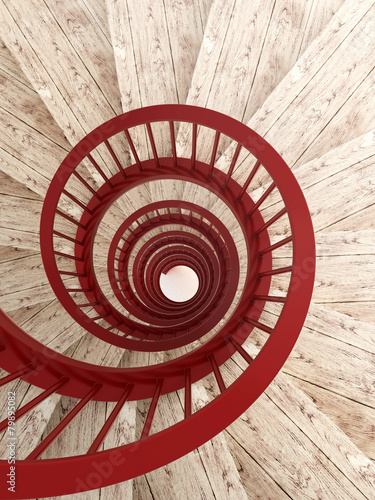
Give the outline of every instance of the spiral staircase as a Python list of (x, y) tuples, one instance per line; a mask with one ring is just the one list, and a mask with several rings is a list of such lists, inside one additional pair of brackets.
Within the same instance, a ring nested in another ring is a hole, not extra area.
[[(79, 1), (1, 1), (1, 52), (0, 225), (1, 387), (1, 498), (85, 498), (100, 499), (293, 498), (372, 499), (375, 491), (375, 422), (374, 205), (374, 88), (375, 3), (368, 0), (331, 0), (250, 2), (245, 0)], [(159, 281), (177, 266), (188, 266), (200, 282), (195, 295), (180, 303), (165, 297)], [(8, 491), (9, 424), (6, 401), (13, 392), (16, 396), (16, 493)], [(308, 312), (315, 270), (315, 249), (311, 220), (316, 234), (316, 276), (312, 302)]]

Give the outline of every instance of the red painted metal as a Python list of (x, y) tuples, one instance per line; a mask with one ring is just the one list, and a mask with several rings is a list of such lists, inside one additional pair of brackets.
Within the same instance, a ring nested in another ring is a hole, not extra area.
[[(44, 265), (51, 284), (62, 305), (86, 330), (110, 343), (131, 349), (148, 351), (173, 348), (178, 338), (187, 343), (209, 332), (228, 309), (238, 285), (239, 266), (236, 247), (231, 236), (219, 221), (201, 207), (183, 205), (171, 200), (163, 206), (146, 207), (119, 229), (108, 260), (108, 269), (111, 283), (132, 306), (133, 318), (127, 318), (110, 303), (99, 288), (93, 263), (93, 242), (104, 215), (121, 195), (140, 184), (154, 180), (175, 179), (198, 184), (214, 193), (232, 210), (243, 232), (248, 261), (244, 290), (233, 313), (226, 324), (201, 345), (184, 355), (158, 365), (132, 368), (114, 368), (92, 365), (56, 353), (29, 336), (0, 310), (0, 366), (11, 374), (2, 381), (6, 383), (18, 377), (46, 391), (18, 411), (18, 415), (24, 415), (54, 392), (82, 400), (25, 459), (17, 461), (17, 491), (11, 498), (38, 498), (68, 494), (101, 487), (128, 479), (155, 469), (189, 452), (221, 431), (251, 405), (274, 378), (292, 349), (305, 319), (313, 288), (315, 255), (313, 231), (309, 212), (301, 190), (285, 162), (267, 142), (243, 124), (214, 111), (189, 106), (165, 105), (136, 110), (110, 120), (87, 135), (70, 153), (57, 171), (46, 197), (41, 222), (41, 246)], [(44, 460), (37, 459), (91, 399), (118, 403), (89, 449), (79, 456)], [(151, 403), (141, 435), (133, 442), (111, 450), (97, 451), (126, 401), (150, 399)], [(195, 269), (201, 282), (196, 296), (181, 305), (163, 297), (159, 284), (160, 275), (177, 263), (183, 263)], [(158, 401), (166, 394), (184, 388), (184, 420), (158, 433), (152, 435), (152, 422), (156, 418)], [(194, 413), (192, 405), (192, 384), (213, 372), (221, 393), (209, 404)], [(146, 238), (150, 228), (163, 228), (171, 225), (192, 226), (204, 239), (177, 231), (169, 231), (143, 244), (131, 270), (136, 282), (133, 289), (127, 264), (136, 239)], [(248, 364), (248, 369), (229, 387), (219, 367), (237, 351)], [(226, 174), (214, 167), (220, 136), (227, 136), (235, 142), (234, 154)], [(175, 122), (192, 123), (190, 158), (177, 157)], [(197, 127), (208, 127), (216, 131), (209, 163), (200, 162), (197, 146)], [(131, 137), (131, 128), (145, 124), (153, 158), (141, 161)], [(242, 185), (234, 181), (232, 176), (241, 149), (247, 149), (255, 159), (255, 165)], [(160, 157), (152, 128), (153, 122), (163, 122), (169, 127), (172, 157)], [(278, 213), (268, 221), (264, 221), (259, 208), (276, 186), (285, 204)], [(255, 326), (270, 334), (269, 338), (256, 357), (250, 356), (243, 344)], [(250, 196), (252, 178), (261, 165), (270, 174), (265, 194), (255, 203)], [(110, 138), (118, 134), (124, 135), (135, 160), (135, 164), (127, 166), (111, 147)], [(293, 246), (293, 257), (290, 266), (272, 270), (272, 252), (286, 243)], [(284, 214), (288, 215), (291, 234), (273, 245), (267, 230)], [(94, 158), (95, 149), (103, 143), (115, 165), (116, 175), (108, 176)], [(261, 314), (266, 301), (280, 302), (282, 308), (277, 322), (270, 327), (261, 321)], [(95, 190), (76, 168), (87, 159), (104, 182)], [(272, 288), (272, 275), (291, 273), (288, 294), (281, 298)], [(66, 187), (71, 175), (89, 192), (89, 202), (84, 202)], [(60, 203), (62, 193), (81, 209), (79, 221), (66, 213)], [(61, 276), (76, 277), (80, 285), (72, 285), (70, 290), (79, 290), (84, 302), (76, 303)], [(74, 236), (55, 227), (56, 216), (76, 229)], [(70, 254), (54, 248), (54, 236), (62, 238), (71, 248)], [(58, 267), (57, 255), (74, 265), (75, 271), (66, 271)], [(0, 470), (4, 477), (8, 469), (7, 461), (0, 461)], [(145, 326), (137, 321), (136, 315), (150, 320), (150, 326)], [(104, 463), (109, 474), (98, 474), (98, 464)], [(0, 485), (0, 498), (7, 498), (6, 484)], [(96, 319), (88, 318), (88, 310), (94, 311)], [(106, 325), (105, 329), (96, 323), (99, 317)], [(141, 215), (146, 215), (147, 222), (139, 222)]]

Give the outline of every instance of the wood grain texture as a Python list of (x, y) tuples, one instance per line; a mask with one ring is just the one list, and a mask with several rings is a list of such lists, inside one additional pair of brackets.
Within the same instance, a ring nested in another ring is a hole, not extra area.
[(242, 437), (238, 442), (226, 429), (224, 434), (233, 458), (239, 471), (240, 476), (243, 483), (249, 499), (266, 500), (285, 500), (290, 498), (278, 484), (273, 479), (254, 459), (251, 455), (251, 449), (249, 451), (246, 443)]
[[(293, 350), (283, 368), (284, 372), (324, 388), (326, 387), (333, 392), (375, 409), (375, 399), (372, 389), (375, 376), (374, 362), (375, 356), (373, 352), (369, 352), (345, 342), (331, 336), (328, 328), (322, 332), (315, 328), (304, 327)], [(256, 343), (258, 347), (263, 345), (268, 337), (257, 331), (253, 331), (250, 341)], [(261, 317), (266, 321), (270, 318), (269, 314), (265, 313)]]
[[(315, 231), (332, 230), (337, 230), (335, 223), (347, 218), (374, 204), (375, 199), (374, 196), (375, 168), (374, 157), (369, 157), (326, 178), (308, 187), (303, 191), (309, 208)], [(262, 209), (262, 214), (266, 220), (284, 206), (283, 202), (279, 202), (271, 207)], [(272, 227), (273, 231), (283, 234), (286, 232), (289, 224), (287, 220), (284, 219), (279, 221)], [(350, 226), (346, 226), (346, 229), (354, 230), (359, 229), (354, 225)]]
[[(333, 1), (323, 3), (313, 0), (306, 2), (292, 1), (262, 2), (261, 5), (256, 2), (249, 3), (245, 1), (225, 2), (219, 0), (213, 3), (187, 102), (194, 105), (206, 106), (229, 115), (242, 121), (247, 122), (263, 103), (268, 96), (297, 61), (303, 45), (307, 46), (317, 35), (331, 18), (339, 2)], [(186, 126), (179, 135), (180, 151), (186, 153)], [(218, 148), (222, 153), (230, 141), (226, 141)], [(207, 133), (202, 140), (203, 145), (207, 140)], [(311, 22), (311, 15), (315, 16)]]
[[(40, 133), (66, 150), (69, 150), (69, 145), (62, 132), (35, 90), (30, 88), (30, 84), (27, 85), (14, 76), (14, 72), (9, 74), (1, 56), (0, 61), (0, 87), (1, 93), (0, 106), (2, 109), (15, 116)], [(20, 68), (17, 74), (23, 74)]]
[[(367, 160), (371, 157), (375, 157), (375, 129), (372, 130), (351, 140), (304, 164), (298, 165), (293, 168), (293, 173), (297, 180), (299, 185), (304, 192), (308, 188), (344, 170), (355, 172), (356, 167), (362, 162)], [(269, 183), (264, 184), (262, 178), (255, 177), (247, 190), (256, 201), (260, 197), (268, 187)], [(277, 192), (272, 192), (262, 204), (262, 208), (266, 208), (280, 200), (280, 194)], [(242, 177), (236, 171), (234, 177), (240, 180), (244, 180), (245, 172), (242, 172)], [(339, 192), (335, 193), (338, 197)]]
[(369, 323), (374, 324), (375, 322), (375, 304), (372, 302), (355, 301), (357, 302), (348, 302), (342, 303), (336, 302), (332, 303), (326, 303), (325, 306), (338, 312), (352, 317), (353, 318)]
[(292, 383), (301, 390), (318, 406), (320, 410), (336, 424), (353, 442), (357, 447), (371, 459), (374, 460), (375, 456), (375, 410), (365, 405), (360, 405), (347, 398), (341, 396), (334, 393), (328, 389), (314, 385), (295, 377), (291, 377)]
[[(86, 133), (96, 126), (112, 117), (114, 113), (106, 97), (98, 87), (95, 79), (91, 73), (95, 74), (95, 67), (94, 62), (98, 48), (87, 40), (84, 64), (68, 39), (68, 35), (59, 24), (49, 8), (40, 0), (34, 0), (28, 3), (26, 16), (18, 2), (7, 2), (6, 6), (2, 4), (1, 13), (3, 24), (3, 39), (20, 64), (22, 69), (38, 92), (72, 144), (76, 143), (83, 135), (83, 129)], [(81, 41), (92, 34), (89, 28), (95, 25), (87, 20), (86, 30), (79, 23)], [(43, 39), (39, 36), (41, 25), (43, 29)], [(58, 7), (59, 3), (49, 3)], [(94, 38), (98, 44), (101, 40)], [(60, 13), (67, 13), (63, 9)]]
[[(291, 167), (309, 159), (306, 152), (319, 135), (322, 129), (327, 126), (341, 108), (347, 117), (353, 112), (351, 106), (346, 106), (348, 99), (369, 74), (368, 62), (374, 47), (373, 2), (364, 0), (345, 2), (322, 32), (312, 43), (294, 66), (247, 124), (268, 140), (283, 157)], [(224, 169), (233, 154), (233, 146), (231, 146), (220, 162), (220, 168)], [(352, 128), (352, 138), (363, 133), (360, 121), (357, 130)], [(245, 159), (249, 157), (244, 153), (239, 158), (240, 167), (247, 168)], [(339, 136), (334, 146), (341, 144)], [(321, 153), (327, 151), (323, 143)], [(296, 116), (300, 116), (296, 127)], [(361, 57), (357, 58), (360, 51)]]
[(0, 196), (7, 195), (14, 196), (15, 194), (19, 197), (32, 200), (43, 201), (41, 197), (36, 193), (17, 180), (0, 170)]
[(300, 55), (307, 49), (310, 44), (321, 32), (344, 2), (344, 0), (332, 0), (328, 2), (324, 0), (315, 0), (312, 4), (302, 43), (300, 49)]
[(68, 2), (60, 0), (49, 1), (45, 3), (54, 18), (66, 36), (69, 42), (91, 76), (100, 92), (105, 98), (108, 103), (115, 114), (121, 114), (121, 104), (112, 46), (109, 40), (105, 34), (108, 23), (101, 19), (93, 17), (90, 11), (93, 3), (86, 5), (85, 0), (78, 0), (74, 2)]
[[(121, 112), (119, 92), (117, 88), (112, 50), (110, 43), (98, 27), (95, 20), (89, 13), (82, 2), (82, 10), (74, 11), (75, 6), (68, 7), (57, 0), (48, 5), (41, 0), (29, 2), (26, 17), (18, 2), (1, 4), (0, 15), (4, 26), (3, 39), (64, 133), (70, 143), (74, 145), (94, 128)], [(116, 170), (113, 160), (106, 148), (92, 153), (107, 174)], [(125, 140), (117, 136), (113, 141), (116, 150), (121, 150), (126, 163), (129, 159), (128, 146)], [(90, 171), (97, 182), (103, 182), (97, 171), (88, 163)], [(43, 29), (43, 39), (39, 35), (41, 25)], [(60, 23), (55, 16), (62, 18)]]
[[(338, 495), (344, 498), (367, 498), (374, 486), (374, 466), (343, 432), (339, 429), (314, 405), (308, 397), (288, 380), (286, 375), (279, 374), (266, 391), (239, 419), (228, 427), (228, 433), (240, 442), (246, 441), (249, 453), (257, 462), (280, 486), (292, 498), (334, 498)], [(238, 365), (226, 363), (226, 367), (229, 378), (238, 372)], [(250, 352), (255, 355), (253, 348)]]

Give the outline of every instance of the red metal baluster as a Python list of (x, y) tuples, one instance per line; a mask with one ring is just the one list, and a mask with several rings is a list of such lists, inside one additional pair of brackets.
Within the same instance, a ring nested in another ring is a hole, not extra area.
[(281, 210), (274, 216), (262, 226), (257, 230), (255, 232), (256, 235), (258, 235), (263, 231), (266, 229), (284, 215), (287, 211), (286, 207), (285, 207)]
[(141, 172), (142, 170), (143, 172), (143, 167), (140, 161), (135, 147), (133, 142), (131, 138), (128, 130), (124, 130), (124, 133), (131, 149), (133, 156)]
[(185, 397), (184, 412), (185, 418), (187, 418), (191, 416), (192, 412), (192, 397), (191, 376), (191, 370), (192, 369), (188, 368), (185, 371), (185, 388), (184, 399)]
[(127, 179), (127, 175), (125, 170), (121, 164), (112, 147), (107, 139), (105, 139), (104, 142), (112, 158), (116, 164), (116, 165), (119, 170), (123, 175), (125, 179)]
[(19, 370), (8, 375), (0, 379), (0, 387), (22, 376), (35, 369), (35, 366), (29, 364)]
[(258, 159), (255, 165), (249, 175), (239, 194), (237, 198), (239, 200), (241, 200), (249, 185), (252, 180), (253, 179), (261, 164), (261, 163)]
[(74, 243), (82, 246), (84, 243), (74, 238), (68, 236), (58, 231), (54, 230), (53, 229), (52, 233), (57, 236), (72, 242)]
[(196, 166), (196, 155), (197, 135), (197, 124), (195, 123), (193, 123), (192, 130), (192, 150), (191, 165), (191, 169), (194, 170), (195, 170)]
[(134, 385), (127, 385), (125, 390), (122, 396), (119, 400), (114, 408), (92, 444), (87, 452), (87, 455), (94, 454), (98, 449), (104, 440), (106, 436), (114, 422), (128, 398)]
[(252, 216), (259, 207), (271, 193), (275, 188), (276, 187), (276, 183), (272, 183), (263, 194), (259, 199), (254, 205), (247, 215), (248, 218), (252, 217)]
[(113, 188), (113, 186), (108, 177), (106, 176), (101, 168), (91, 155), (89, 152), (86, 156), (88, 156), (87, 157), (95, 168), (96, 169), (107, 184), (109, 187)]
[(248, 323), (265, 332), (270, 334), (273, 332), (273, 328), (271, 328), (264, 324), (247, 317), (244, 317), (243, 320)]
[(226, 387), (219, 368), (216, 362), (215, 358), (213, 354), (209, 354), (208, 358), (212, 366), (213, 371), (220, 390), (222, 394), (226, 389)]
[(56, 208), (56, 213), (70, 222), (81, 228), (85, 230), (87, 229), (87, 227), (74, 219), (61, 211), (57, 209)]
[(96, 192), (94, 188), (92, 188), (88, 182), (75, 170), (74, 169), (72, 173), (95, 197), (101, 201), (102, 199), (102, 197)]
[(27, 457), (26, 460), (37, 460), (59, 435), (60, 435), (73, 419), (86, 405), (95, 395), (102, 386), (101, 384), (95, 384), (86, 395), (68, 414), (42, 441)]
[[(50, 395), (55, 392), (59, 389), (69, 381), (69, 377), (63, 377), (48, 389), (43, 392), (21, 408), (15, 412), (15, 420), (19, 419), (25, 414), (41, 403), (43, 401)], [(8, 425), (8, 420), (6, 417), (0, 424), (0, 432), (4, 430)]]
[(140, 439), (140, 441), (141, 441), (147, 438), (149, 434), (154, 416), (158, 402), (161, 392), (163, 383), (163, 379), (159, 379), (156, 384), (155, 390), (149, 409), (144, 425)]
[(174, 127), (174, 123), (173, 121), (169, 121), (170, 134), (171, 140), (172, 151), (174, 167), (177, 167), (177, 159), (176, 144)]
[(286, 297), (278, 296), (270, 296), (254, 295), (253, 299), (255, 300), (259, 300), (273, 302), (279, 302), (283, 303), (286, 302)]
[(62, 193), (72, 200), (72, 201), (86, 211), (91, 215), (94, 213), (86, 206), (86, 205), (81, 202), (73, 195), (65, 189), (62, 189)]
[(288, 267), (279, 268), (267, 271), (262, 272), (258, 274), (258, 277), (261, 278), (265, 276), (269, 276), (281, 274), (285, 273), (292, 272), (293, 268), (293, 266), (286, 266)]
[(293, 241), (293, 236), (288, 236), (288, 237), (266, 248), (260, 251), (259, 254), (261, 256), (267, 253), (283, 246)]
[(234, 154), (229, 168), (223, 188), (226, 189), (228, 186), (229, 181), (231, 177), (242, 146), (240, 143), (238, 143)]
[(238, 352), (249, 365), (253, 362), (253, 359), (247, 352), (234, 338), (230, 337), (228, 339), (231, 344), (235, 347)]
[(156, 147), (154, 138), (152, 130), (151, 125), (150, 123), (146, 123), (146, 126), (149, 138), (151, 145), (152, 150), (156, 166), (158, 167), (156, 168), (160, 168), (160, 165)]
[(217, 152), (220, 136), (221, 135), (220, 131), (216, 131), (213, 147), (212, 151), (210, 164), (209, 171), (209, 177), (212, 177), (213, 173), (213, 170), (215, 162)]

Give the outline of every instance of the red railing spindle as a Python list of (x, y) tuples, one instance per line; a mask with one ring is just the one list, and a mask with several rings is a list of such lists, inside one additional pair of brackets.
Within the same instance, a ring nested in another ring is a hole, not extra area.
[(259, 252), (259, 256), (262, 256), (267, 253), (283, 246), (293, 241), (293, 236), (288, 236), (288, 237), (268, 247), (264, 249)]
[(241, 190), (237, 198), (239, 200), (241, 200), (243, 196), (259, 168), (261, 164), (261, 163), (258, 159), (257, 161), (250, 173)]
[(192, 412), (192, 397), (191, 376), (191, 370), (192, 369), (188, 368), (185, 371), (185, 389), (184, 396), (185, 400), (184, 409), (184, 414), (185, 418), (187, 418), (191, 416)]
[(143, 428), (141, 435), (140, 440), (141, 441), (147, 438), (149, 434), (154, 416), (161, 392), (163, 383), (163, 379), (159, 379), (156, 384), (155, 391), (147, 415)]
[(247, 217), (252, 217), (252, 216), (259, 207), (271, 193), (275, 188), (276, 187), (276, 183), (273, 182), (267, 189), (259, 199), (254, 205), (250, 211), (248, 212)]
[(75, 170), (73, 170), (72, 174), (91, 192), (95, 197), (101, 201), (102, 199), (101, 197), (89, 183)]
[(212, 177), (213, 174), (213, 170), (216, 158), (217, 151), (221, 133), (217, 129), (215, 136), (212, 152), (211, 157), (209, 169), (209, 177)]
[(229, 337), (228, 340), (234, 346), (237, 351), (249, 365), (253, 362), (253, 359), (247, 352), (233, 337)]
[(123, 167), (120, 162), (111, 145), (107, 139), (105, 139), (104, 142), (111, 156), (120, 172), (122, 173), (124, 178), (126, 179), (127, 177), (127, 175), (124, 168)]
[(258, 277), (261, 278), (266, 276), (270, 276), (275, 275), (282, 274), (290, 272), (292, 272), (293, 268), (293, 266), (288, 266), (286, 267), (274, 269), (267, 271), (262, 272), (258, 274)]
[(258, 229), (255, 232), (256, 235), (260, 235), (259, 234), (270, 226), (280, 218), (286, 213), (287, 213), (287, 209), (285, 206), (283, 209), (279, 211), (279, 212), (263, 225)]
[(92, 444), (87, 452), (88, 455), (93, 454), (97, 451), (104, 440), (106, 436), (129, 396), (134, 385), (127, 385), (125, 390), (123, 394), (112, 411), (109, 417), (103, 426)]
[(226, 387), (219, 368), (217, 364), (216, 360), (213, 354), (209, 354), (208, 358), (211, 364), (216, 380), (219, 388), (222, 394), (226, 389)]
[[(19, 419), (25, 414), (41, 403), (43, 401), (50, 395), (55, 392), (59, 389), (69, 381), (69, 377), (63, 377), (48, 389), (44, 391), (39, 395), (31, 400), (31, 401), (15, 412), (15, 420)], [(8, 420), (6, 417), (0, 424), (0, 433), (8, 426)]]
[(135, 146), (128, 130), (126, 129), (125, 128), (124, 133), (125, 135), (130, 147), (134, 158), (141, 172), (142, 170), (143, 172), (143, 167), (138, 156)]
[(192, 149), (191, 166), (192, 170), (195, 170), (196, 164), (196, 156), (197, 136), (197, 124), (195, 123), (193, 123), (192, 130)]
[(169, 121), (170, 134), (171, 140), (172, 152), (174, 167), (177, 167), (177, 160), (176, 141), (175, 136), (174, 123), (173, 121)]
[(8, 375), (0, 379), (0, 387), (26, 374), (35, 369), (34, 365), (29, 364), (19, 370)]
[(89, 152), (86, 156), (90, 161), (94, 167), (99, 173), (104, 180), (110, 188), (113, 188), (113, 186), (109, 179), (95, 160)]
[(86, 395), (66, 416), (41, 442), (27, 457), (26, 460), (35, 460), (39, 458), (52, 443), (65, 429), (74, 418), (91, 400), (102, 386), (101, 384), (95, 384)]
[(223, 188), (225, 189), (228, 187), (229, 181), (231, 177), (235, 167), (242, 145), (239, 143), (238, 143), (234, 154), (229, 168)]
[(268, 326), (264, 324), (247, 317), (244, 317), (243, 320), (248, 323), (261, 330), (265, 332), (270, 334), (273, 332), (273, 328), (269, 327)]
[(154, 158), (156, 166), (160, 169), (160, 165), (154, 138), (151, 125), (150, 123), (146, 123), (146, 126), (150, 142)]

